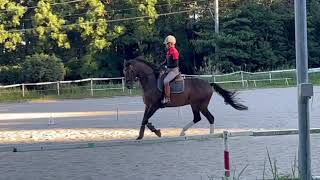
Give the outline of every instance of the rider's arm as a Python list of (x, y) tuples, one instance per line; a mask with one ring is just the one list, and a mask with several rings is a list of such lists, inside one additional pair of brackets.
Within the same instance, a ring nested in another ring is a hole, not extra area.
[(166, 65), (167, 61), (166, 59), (162, 62), (161, 62), (160, 66), (162, 66)]
[(177, 49), (173, 48), (171, 48), (170, 51), (170, 55), (171, 55), (173, 60), (178, 61), (179, 59), (179, 53)]

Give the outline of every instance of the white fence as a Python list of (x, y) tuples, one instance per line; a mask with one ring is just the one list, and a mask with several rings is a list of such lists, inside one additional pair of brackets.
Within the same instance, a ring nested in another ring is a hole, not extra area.
[[(41, 90), (37, 91), (53, 91), (55, 95), (60, 95), (62, 89), (72, 89), (71, 85), (75, 84), (78, 87), (84, 87), (86, 91), (89, 91), (91, 96), (94, 96), (94, 91), (109, 90), (120, 90), (125, 93), (125, 83), (123, 77), (116, 77), (114, 78), (90, 78), (78, 80), (50, 82), (30, 83), (15, 84), (11, 85), (0, 86), (0, 94), (3, 89), (15, 88), (20, 90), (23, 97), (25, 97), (27, 91), (31, 89), (36, 87), (43, 86)], [(258, 83), (265, 82), (266, 83), (278, 82), (282, 84), (287, 86), (295, 84), (296, 75), (295, 73), (295, 69), (291, 69), (287, 70), (279, 70), (275, 71), (259, 72), (253, 73), (242, 71), (226, 74), (216, 75), (218, 74), (206, 75), (182, 75), (184, 78), (197, 77), (208, 80), (208, 81), (223, 84), (240, 84), (244, 88), (248, 88), (249, 84), (253, 87), (258, 87)], [(320, 73), (320, 68), (313, 68), (308, 70), (310, 75), (317, 73)], [(100, 83), (103, 82), (111, 84), (109, 88), (104, 85), (99, 86), (97, 83)], [(81, 86), (80, 83), (85, 83), (85, 86)], [(69, 87), (60, 87), (62, 86), (71, 86)], [(117, 80), (117, 83), (112, 82)]]
[[(124, 78), (122, 77), (116, 77), (114, 78), (90, 78), (78, 80), (66, 81), (47, 82), (33, 83), (26, 83), (10, 85), (0, 86), (0, 90), (1, 89), (15, 88), (20, 87), (22, 92), (22, 95), (24, 98), (27, 90), (28, 85), (29, 86), (40, 86), (51, 85), (55, 86), (56, 95), (60, 95), (61, 85), (66, 84), (70, 84), (68, 85), (74, 84), (78, 84), (83, 82), (88, 83), (90, 83), (88, 91), (89, 89), (91, 96), (94, 96), (94, 91), (105, 90), (110, 90), (115, 89), (122, 90), (124, 93), (125, 89)], [(94, 88), (94, 82), (101, 81), (110, 81), (112, 80), (120, 80), (121, 82), (121, 87), (117, 87), (101, 88)], [(54, 89), (49, 89), (52, 90)]]

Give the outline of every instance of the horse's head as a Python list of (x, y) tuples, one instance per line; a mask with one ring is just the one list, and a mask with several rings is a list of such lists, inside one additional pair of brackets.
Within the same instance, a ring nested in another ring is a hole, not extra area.
[(137, 79), (137, 74), (134, 68), (134, 63), (131, 61), (124, 61), (124, 66), (123, 71), (125, 82), (125, 84), (128, 89), (132, 89), (133, 88), (133, 84)]
[(125, 83), (127, 88), (131, 89), (133, 86), (133, 82), (150, 76), (151, 75), (155, 76), (157, 79), (158, 73), (158, 67), (149, 62), (146, 61), (143, 57), (139, 56), (134, 59), (130, 60), (124, 62), (124, 66), (123, 73), (125, 77)]

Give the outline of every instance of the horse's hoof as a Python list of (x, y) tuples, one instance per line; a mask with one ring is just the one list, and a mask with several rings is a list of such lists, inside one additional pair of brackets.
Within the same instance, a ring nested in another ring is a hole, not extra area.
[(158, 130), (156, 130), (155, 133), (158, 137), (161, 137), (161, 133), (160, 129)]
[(185, 136), (185, 134), (186, 133), (182, 132), (181, 131), (180, 136)]
[(136, 138), (136, 140), (141, 140), (143, 138), (139, 136), (139, 137)]

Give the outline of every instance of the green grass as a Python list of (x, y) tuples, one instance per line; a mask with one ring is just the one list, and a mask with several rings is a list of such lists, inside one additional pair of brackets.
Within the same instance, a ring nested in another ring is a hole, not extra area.
[[(34, 90), (25, 90), (25, 95), (23, 98), (23, 91), (19, 88), (0, 90), (0, 102), (20, 102), (34, 100), (40, 100), (63, 99), (70, 99), (93, 98), (104, 97), (127, 96), (135, 96), (141, 94), (141, 90), (137, 88), (131, 90), (131, 94), (127, 88), (123, 93), (123, 89), (105, 89), (111, 86), (105, 86), (99, 85), (101, 86), (94, 86), (93, 89), (100, 89), (93, 91), (93, 95), (92, 97), (90, 86), (75, 86), (67, 88), (60, 87), (60, 95), (58, 95), (57, 89), (38, 90), (32, 89)], [(116, 87), (111, 87), (114, 88)]]

